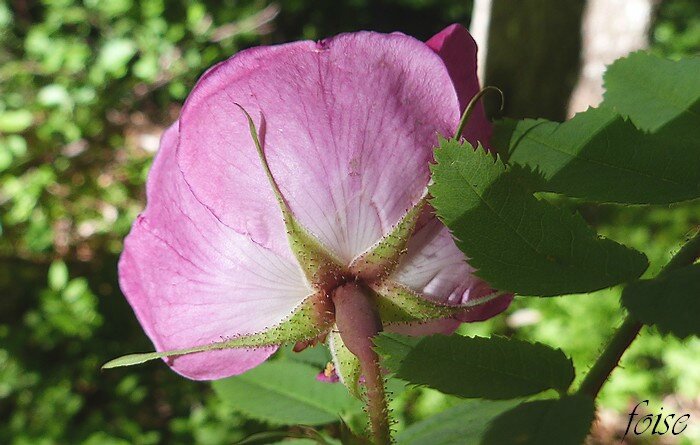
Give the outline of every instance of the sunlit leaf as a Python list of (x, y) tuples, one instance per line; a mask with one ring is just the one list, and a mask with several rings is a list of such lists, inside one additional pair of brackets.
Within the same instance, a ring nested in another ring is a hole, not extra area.
[(14, 133), (26, 130), (33, 122), (33, 117), (31, 112), (27, 110), (15, 110), (13, 111), (6, 111), (0, 112), (0, 132), (7, 133)]
[(276, 425), (294, 425), (298, 424), (319, 425), (339, 421), (341, 414), (359, 411), (361, 403), (350, 396), (343, 385), (320, 382), (315, 379), (319, 370), (311, 366), (296, 362), (286, 361), (274, 361), (265, 363), (243, 374), (214, 382), (213, 387), (221, 399), (247, 416)]
[(52, 262), (49, 268), (48, 275), (48, 283), (50, 288), (54, 290), (61, 290), (67, 285), (69, 276), (68, 273), (68, 269), (65, 263), (61, 260), (57, 260)]
[(516, 406), (519, 402), (512, 400), (502, 401), (470, 400), (450, 408), (438, 414), (410, 426), (396, 436), (397, 445), (479, 445), (490, 421), (503, 412)]
[(604, 77), (605, 89), (605, 104), (613, 108), (621, 114), (629, 117), (637, 127), (646, 131), (654, 132), (675, 121), (677, 136), (687, 136), (690, 131), (696, 135), (700, 132), (700, 82), (698, 78), (700, 71), (700, 57), (687, 57), (678, 61), (671, 61), (655, 55), (640, 51), (618, 60), (608, 67)]
[(134, 42), (128, 39), (119, 38), (119, 39), (108, 40), (101, 50), (97, 62), (101, 66), (107, 71), (111, 73), (116, 73), (123, 69), (136, 52), (137, 48)]
[(538, 179), (530, 182), (535, 191), (553, 192), (594, 201), (639, 204), (666, 204), (700, 197), (700, 121), (690, 130), (683, 132), (675, 121), (655, 134), (646, 134), (608, 108), (586, 110), (561, 124), (545, 120), (506, 121), (498, 123), (496, 143), (507, 162), (531, 170)]

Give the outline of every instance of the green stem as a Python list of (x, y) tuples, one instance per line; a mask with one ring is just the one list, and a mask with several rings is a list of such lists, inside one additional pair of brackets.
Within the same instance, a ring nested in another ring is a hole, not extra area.
[(700, 256), (700, 228), (698, 228), (693, 231), (695, 232), (681, 248), (664, 267), (659, 274), (659, 275), (693, 264)]
[[(599, 357), (582, 382), (578, 390), (579, 394), (590, 396), (595, 399), (606, 381), (617, 366), (624, 353), (635, 339), (644, 325), (637, 321), (631, 314), (627, 314), (626, 318), (617, 330)], [(672, 258), (659, 273), (660, 276), (673, 270), (692, 264), (700, 255), (700, 228), (695, 234)]]
[(622, 356), (637, 336), (643, 325), (635, 320), (632, 316), (628, 314), (623, 322), (609, 342), (598, 359), (585, 377), (578, 390), (579, 394), (587, 395), (595, 399), (605, 382), (613, 371), (617, 366)]
[(490, 90), (496, 91), (500, 94), (501, 100), (501, 110), (503, 109), (504, 101), (504, 94), (499, 88), (491, 86), (486, 86), (479, 91), (470, 101), (466, 107), (458, 125), (458, 127), (455, 133), (455, 139), (459, 139), (462, 135), (464, 129), (472, 114), (475, 109), (476, 105), (481, 98)]

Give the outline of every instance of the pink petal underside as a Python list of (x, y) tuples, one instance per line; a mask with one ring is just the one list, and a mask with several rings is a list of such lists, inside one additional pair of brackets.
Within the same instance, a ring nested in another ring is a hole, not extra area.
[[(431, 214), (433, 210), (429, 208), (422, 217), (418, 229), (407, 245), (407, 252), (391, 278), (400, 283), (432, 300), (446, 304), (459, 305), (485, 297), (495, 291), (488, 284), (476, 276), (463, 253), (456, 245), (448, 229)], [(505, 295), (473, 309), (466, 315), (460, 318), (461, 321), (481, 321), (496, 315), (506, 309), (512, 299), (512, 295)], [(452, 324), (446, 322), (446, 326)]]
[[(480, 89), (477, 73), (477, 47), (475, 41), (466, 29), (460, 25), (454, 24), (449, 26), (428, 40), (426, 44), (442, 58), (452, 79), (459, 98), (460, 110), (464, 111), (467, 105)], [(483, 104), (478, 103), (469, 121), (463, 134), (466, 139), (475, 146), (477, 142), (481, 142), (483, 146), (488, 146), (492, 131), (491, 126), (485, 115)]]
[[(290, 252), (283, 256), (263, 247), (220, 223), (210, 212), (195, 199), (184, 180), (176, 162), (177, 122), (164, 135), (148, 181), (148, 204), (127, 238), (119, 266), (121, 287), (144, 329), (159, 351), (203, 345), (241, 334), (258, 332), (284, 319), (312, 291), (306, 283), (301, 270)], [(277, 348), (268, 347), (255, 350), (240, 349), (198, 353), (171, 359), (170, 364), (179, 373), (192, 379), (214, 379), (241, 373), (265, 360)]]
[(233, 102), (240, 103), (255, 119), (273, 176), (298, 221), (344, 262), (348, 263), (379, 240), (421, 196), (429, 180), (429, 165), (438, 134), (449, 135), (455, 130), (459, 117), (458, 100), (443, 61), (423, 43), (404, 35), (363, 32), (342, 35), (320, 43), (306, 41), (278, 46), (256, 48), (242, 52), (211, 70), (202, 78), (186, 102), (180, 122), (179, 164), (195, 195), (226, 225), (276, 252), (285, 252), (288, 248), (281, 214), (256, 153), (245, 119)]
[[(432, 210), (428, 209), (419, 222), (416, 232), (407, 246), (408, 252), (392, 276), (395, 281), (408, 287), (430, 299), (446, 304), (459, 305), (487, 296), (494, 291), (488, 284), (474, 275), (474, 270), (468, 263), (466, 258), (456, 245), (448, 229), (432, 215)], [(469, 102), (480, 90), (476, 67), (476, 44), (465, 28), (459, 25), (450, 25), (425, 43), (443, 59), (459, 97), (460, 110), (464, 110)], [(455, 331), (461, 322), (481, 321), (492, 317), (507, 309), (514, 295), (508, 294), (473, 309), (457, 320), (453, 319), (436, 320), (425, 323), (396, 324), (387, 327), (388, 331), (410, 335), (449, 334)], [(478, 142), (487, 145), (491, 135), (491, 126), (485, 116), (483, 105), (478, 103), (463, 134), (466, 139), (474, 145)]]

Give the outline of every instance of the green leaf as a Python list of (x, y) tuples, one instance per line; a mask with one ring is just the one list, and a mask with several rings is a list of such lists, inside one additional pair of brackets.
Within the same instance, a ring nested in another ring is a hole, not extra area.
[(697, 318), (700, 313), (700, 264), (694, 264), (686, 267), (671, 271), (649, 280), (642, 280), (632, 283), (625, 288), (622, 294), (622, 303), (637, 320), (649, 325), (656, 325), (660, 331), (672, 334), (682, 339), (691, 335), (700, 337), (700, 323)]
[(483, 435), (490, 421), (503, 412), (516, 406), (520, 402), (511, 400), (502, 401), (470, 400), (450, 408), (425, 420), (411, 425), (396, 437), (397, 445), (479, 445)]
[(524, 403), (496, 417), (491, 423), (482, 441), (482, 445), (582, 445), (589, 431), (595, 415), (595, 406), (593, 400), (585, 396), (575, 395), (553, 400), (542, 400)]
[(678, 137), (681, 133), (675, 123), (656, 134), (646, 134), (608, 108), (588, 110), (561, 124), (544, 120), (505, 121), (496, 125), (497, 141), (507, 162), (534, 172), (540, 178), (530, 184), (537, 191), (553, 192), (594, 201), (636, 204), (666, 204), (700, 197), (700, 122), (686, 135), (691, 137)]
[(48, 283), (50, 288), (57, 291), (65, 288), (68, 282), (69, 275), (67, 266), (63, 261), (59, 260), (54, 260), (51, 264), (48, 271)]
[(131, 40), (122, 38), (109, 40), (102, 48), (98, 57), (97, 64), (103, 67), (108, 72), (113, 73), (117, 73), (124, 68), (134, 55), (137, 50), (136, 44)]
[(67, 89), (63, 85), (57, 84), (51, 84), (44, 87), (38, 92), (37, 99), (38, 103), (46, 107), (61, 106), (68, 108), (73, 105), (73, 101)]
[(320, 368), (324, 367), (331, 361), (331, 357), (328, 348), (322, 345), (309, 346), (299, 352), (294, 352), (294, 347), (297, 345), (290, 344), (285, 347), (278, 350), (277, 355), (285, 360), (289, 360), (303, 363)]
[(384, 332), (374, 338), (373, 341), (375, 349), (382, 359), (382, 364), (388, 369), (394, 371), (401, 368), (402, 362), (407, 355), (418, 345), (423, 338), (419, 337), (401, 335)]
[(604, 77), (606, 90), (604, 103), (632, 120), (637, 127), (646, 131), (654, 132), (674, 121), (683, 120), (682, 130), (692, 132), (697, 136), (700, 131), (700, 82), (698, 78), (700, 71), (700, 57), (690, 57), (677, 61), (672, 61), (644, 52), (636, 52), (613, 63), (607, 70)]
[(0, 132), (7, 133), (17, 133), (25, 130), (33, 123), (33, 117), (31, 112), (27, 110), (14, 110), (12, 111), (8, 111), (0, 112)]
[(277, 425), (319, 425), (338, 421), (341, 414), (358, 411), (361, 407), (360, 402), (350, 396), (342, 385), (325, 383), (316, 380), (319, 369), (298, 362), (274, 361), (265, 363), (241, 375), (213, 382), (213, 387), (218, 396), (236, 409), (249, 417)]
[(435, 153), (437, 164), (432, 167), (434, 184), (430, 188), (437, 214), (453, 233), (459, 247), (470, 259), (470, 264), (477, 269), (477, 274), (496, 288), (526, 295), (549, 296), (593, 291), (638, 278), (648, 266), (647, 258), (641, 253), (610, 240), (600, 237), (579, 217), (537, 199), (522, 187), (515, 172), (506, 169), (500, 159), (495, 159), (481, 148), (474, 150), (469, 143), (443, 139)]
[(535, 394), (548, 389), (555, 389), (562, 392), (567, 390), (574, 378), (574, 369), (571, 360), (560, 350), (541, 344), (500, 337), (487, 338), (437, 335), (423, 338), (412, 346), (414, 339), (392, 334), (382, 334), (376, 343), (381, 356), (389, 358), (383, 362), (399, 378), (418, 385), (425, 385), (445, 393), (470, 398), (507, 399)]
[(353, 431), (352, 427), (341, 418), (340, 426), (339, 437), (341, 445), (371, 445), (370, 440), (364, 436), (364, 432), (357, 432)]
[(700, 58), (690, 58), (674, 62), (641, 52), (617, 61), (607, 69), (605, 80), (607, 90), (603, 106), (598, 109), (590, 109), (561, 124), (544, 120), (506, 121), (497, 125), (495, 143), (509, 163), (532, 171), (541, 177), (534, 183), (536, 191), (549, 191), (594, 201), (636, 204), (667, 204), (700, 197), (700, 83), (696, 80), (700, 67)]
[(280, 444), (289, 445), (293, 444), (300, 445), (339, 445), (339, 442), (331, 438), (328, 438), (321, 433), (308, 426), (296, 426), (296, 431), (269, 431), (252, 434), (241, 441), (235, 443), (235, 445), (245, 445)]

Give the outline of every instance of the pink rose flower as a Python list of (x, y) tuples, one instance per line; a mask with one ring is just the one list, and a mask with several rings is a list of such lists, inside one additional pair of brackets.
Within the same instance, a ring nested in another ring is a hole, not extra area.
[[(440, 135), (453, 136), (464, 107), (480, 89), (476, 73), (476, 44), (464, 28), (454, 24), (424, 43), (406, 35), (363, 32), (344, 34), (319, 42), (304, 41), (245, 50), (205, 72), (189, 96), (178, 120), (165, 133), (147, 183), (147, 207), (133, 225), (119, 263), (120, 284), (137, 317), (159, 352), (202, 346), (192, 354), (161, 354), (175, 371), (191, 379), (216, 379), (241, 373), (265, 361), (281, 343), (328, 340), (337, 362), (335, 368), (341, 379), (348, 377), (339, 358), (345, 351), (336, 331), (332, 292), (350, 280), (373, 295), (385, 330), (415, 334), (451, 332), (462, 322), (486, 319), (505, 309), (513, 296), (507, 294), (483, 303), (494, 291), (476, 276), (446, 227), (435, 217), (426, 199), (434, 148)], [(478, 105), (463, 134), (468, 141), (487, 143), (492, 129)], [(259, 152), (244, 114), (236, 103), (249, 113), (263, 154)]]

